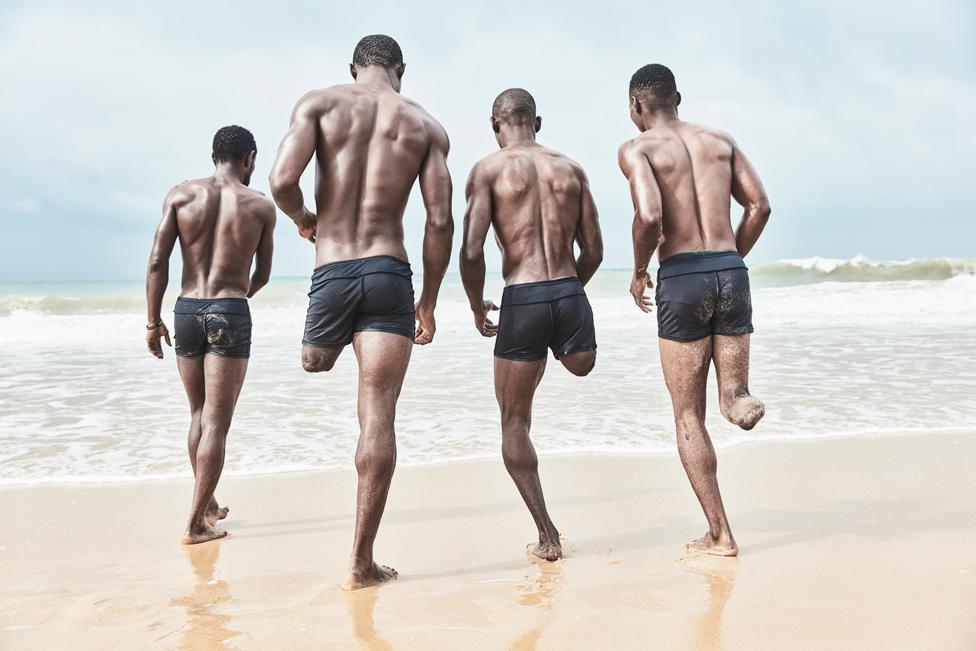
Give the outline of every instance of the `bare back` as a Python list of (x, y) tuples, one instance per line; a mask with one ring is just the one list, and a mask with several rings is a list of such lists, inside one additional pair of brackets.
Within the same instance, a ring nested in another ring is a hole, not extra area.
[(469, 188), (469, 199), (481, 191), (490, 202), (491, 221), (503, 259), (502, 273), (507, 285), (577, 276), (577, 265), (574, 256), (574, 242), (581, 238), (584, 217), (592, 213), (592, 226), (598, 230), (595, 211), (584, 172), (578, 164), (558, 152), (537, 144), (510, 146), (486, 157), (475, 166)]
[(309, 93), (296, 106), (291, 130), (282, 145), (279, 162), (287, 165), (293, 160), (308, 163), (302, 148), (316, 157), (316, 264), (387, 254), (407, 261), (404, 244), (403, 215), (414, 181), (420, 176), (423, 190), (425, 169), (438, 167), (430, 173), (446, 176), (447, 137), (442, 127), (418, 104), (391, 89), (358, 84), (347, 84)]
[(263, 237), (269, 237), (274, 225), (274, 208), (270, 199), (238, 182), (210, 178), (185, 181), (174, 189), (166, 199), (174, 213), (183, 263), (181, 295), (188, 298), (222, 298), (245, 297), (249, 294), (251, 264)]

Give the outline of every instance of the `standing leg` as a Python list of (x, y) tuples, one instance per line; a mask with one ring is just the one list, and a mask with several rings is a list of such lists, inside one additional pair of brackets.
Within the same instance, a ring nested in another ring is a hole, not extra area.
[(750, 334), (733, 336), (714, 335), (713, 354), (718, 381), (721, 412), (726, 419), (745, 430), (751, 430), (765, 414), (764, 404), (749, 393), (748, 385), (750, 346)]
[[(188, 452), (195, 479), (196, 477), (196, 455), (202, 431), (201, 426), (202, 415), (205, 398), (205, 388), (203, 364), (204, 355), (196, 357), (187, 357), (177, 356), (177, 365), (189, 402), (191, 414), (191, 421), (188, 436)], [(216, 499), (212, 498), (207, 510), (206, 517), (211, 524), (227, 517), (230, 510), (226, 507), (219, 507)]]
[(396, 448), (394, 422), (396, 405), (414, 344), (412, 340), (404, 336), (378, 331), (365, 331), (354, 334), (353, 345), (359, 365), (358, 412), (361, 430), (356, 455), (358, 483), (355, 534), (349, 574), (341, 586), (347, 590), (354, 590), (397, 577), (396, 570), (374, 563), (373, 547), (386, 502), (396, 462)]
[(516, 485), (537, 526), (539, 538), (538, 543), (529, 547), (531, 553), (545, 560), (553, 561), (562, 557), (559, 535), (547, 511), (538, 470), (538, 459), (529, 434), (531, 425), (532, 403), (536, 389), (545, 371), (546, 359), (535, 361), (515, 361), (495, 357), (494, 366), (495, 390), (501, 413), (502, 429), (502, 452), (505, 466)]
[(705, 427), (706, 382), (712, 354), (712, 336), (690, 342), (678, 342), (659, 338), (662, 367), (667, 387), (671, 396), (675, 418), (679, 456), (708, 521), (709, 530), (706, 535), (688, 545), (689, 550), (724, 556), (734, 556), (738, 551), (728, 523), (717, 480), (717, 461), (712, 443)]
[(201, 415), (200, 428), (201, 432), (195, 456), (196, 479), (190, 518), (183, 540), (184, 544), (195, 544), (225, 536), (226, 532), (215, 529), (206, 516), (223, 467), (226, 437), (246, 372), (248, 358), (234, 358), (208, 354), (203, 356), (203, 369), (205, 388), (205, 399)]

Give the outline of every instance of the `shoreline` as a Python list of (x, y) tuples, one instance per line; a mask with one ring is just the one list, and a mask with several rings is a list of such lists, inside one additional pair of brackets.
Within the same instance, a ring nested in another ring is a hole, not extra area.
[(564, 536), (568, 559), (554, 563), (530, 562), (524, 550), (535, 529), (500, 460), (398, 468), (377, 545), (377, 561), (398, 568), (400, 580), (348, 594), (338, 590), (353, 535), (355, 469), (225, 478), (217, 497), (231, 508), (225, 539), (190, 547), (178, 545), (192, 486), (185, 480), (77, 485), (0, 486), (0, 508), (8, 524), (0, 533), (0, 647), (6, 648), (419, 648), (529, 649), (606, 648), (779, 649), (887, 648), (968, 649), (976, 647), (976, 559), (970, 551), (976, 542), (976, 436), (935, 435), (844, 438), (737, 446), (719, 455), (719, 476), (741, 555), (737, 560), (683, 555), (682, 543), (701, 534), (706, 524), (676, 455), (546, 456), (539, 464), (551, 513)]

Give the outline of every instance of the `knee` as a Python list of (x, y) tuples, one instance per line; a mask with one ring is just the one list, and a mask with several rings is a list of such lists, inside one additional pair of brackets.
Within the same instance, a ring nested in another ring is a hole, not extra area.
[(310, 373), (327, 372), (333, 368), (336, 360), (334, 356), (328, 355), (316, 350), (305, 350), (302, 354), (302, 366), (305, 371)]
[(694, 435), (700, 434), (704, 428), (704, 423), (700, 414), (694, 410), (688, 410), (675, 413), (675, 419), (676, 429), (679, 437), (687, 438)]
[(360, 475), (367, 475), (387, 477), (392, 475), (395, 468), (396, 460), (395, 448), (391, 447), (375, 445), (362, 446), (357, 451), (355, 460), (357, 471)]

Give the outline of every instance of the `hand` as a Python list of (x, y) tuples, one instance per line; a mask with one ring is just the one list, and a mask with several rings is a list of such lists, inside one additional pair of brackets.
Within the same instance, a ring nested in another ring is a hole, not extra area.
[(653, 284), (649, 275), (647, 272), (635, 272), (631, 282), (630, 292), (639, 308), (646, 313), (650, 313), (654, 303), (653, 299), (645, 294), (646, 289), (653, 288)]
[(155, 357), (162, 360), (164, 356), (161, 344), (161, 339), (165, 339), (167, 345), (172, 346), (169, 333), (166, 325), (161, 323), (157, 327), (147, 331), (146, 335), (147, 347), (150, 353)]
[(417, 322), (414, 344), (421, 345), (429, 344), (432, 340), (436, 329), (436, 325), (433, 308), (425, 306), (422, 302), (418, 302), (415, 306), (415, 318)]
[(474, 312), (475, 328), (485, 337), (492, 337), (496, 335), (498, 330), (498, 325), (487, 318), (489, 312), (500, 309), (490, 300), (483, 300), (480, 311), (476, 310)]
[(316, 240), (317, 222), (317, 216), (309, 211), (308, 209), (303, 207), (303, 217), (299, 220), (295, 220), (301, 237), (308, 240), (314, 244)]

